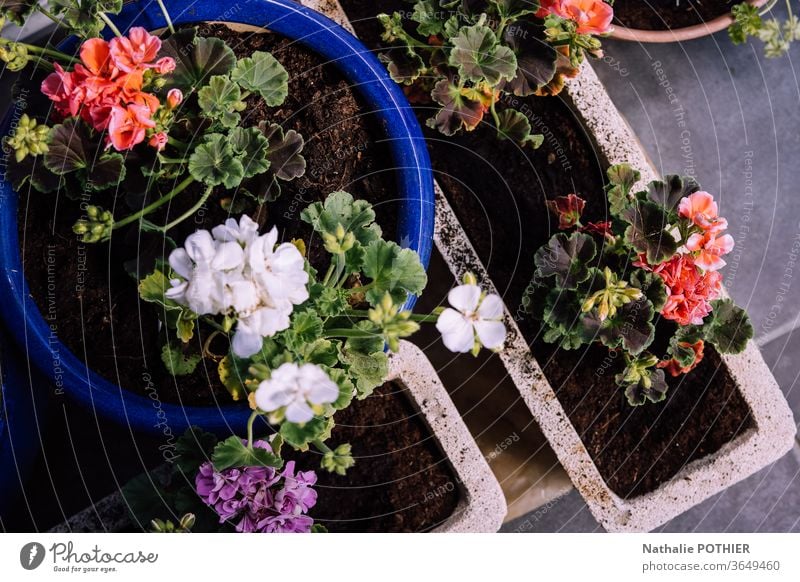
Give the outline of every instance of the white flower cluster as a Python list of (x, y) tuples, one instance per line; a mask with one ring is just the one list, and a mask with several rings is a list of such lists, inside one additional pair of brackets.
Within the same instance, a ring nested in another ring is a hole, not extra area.
[(308, 274), (305, 270), (305, 261), (299, 250), (291, 243), (277, 244), (278, 233), (276, 228), (263, 235), (258, 234), (258, 224), (244, 214), (238, 222), (231, 218), (211, 231), (200, 230), (186, 238), (184, 248), (175, 249), (169, 256), (170, 267), (181, 277), (171, 280), (172, 287), (166, 293), (167, 297), (187, 307), (199, 315), (228, 315), (236, 318), (237, 323), (232, 343), (233, 352), (244, 359), (260, 351), (264, 339), (288, 328), (293, 307), (308, 300)]

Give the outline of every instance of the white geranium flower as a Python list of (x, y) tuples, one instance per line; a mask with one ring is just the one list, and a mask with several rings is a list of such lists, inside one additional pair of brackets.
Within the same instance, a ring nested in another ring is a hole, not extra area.
[(278, 234), (274, 227), (270, 232), (257, 238), (247, 247), (248, 257), (248, 265), (254, 279), (269, 295), (275, 303), (287, 301), (295, 306), (306, 301), (309, 296), (307, 286), (309, 278), (303, 257), (299, 250), (292, 243), (283, 243), (276, 246)]
[(232, 241), (238, 242), (242, 245), (246, 246), (258, 237), (259, 225), (246, 215), (242, 215), (238, 223), (235, 219), (231, 218), (227, 219), (223, 225), (216, 226), (211, 232), (216, 240), (225, 242)]
[(447, 308), (439, 317), (436, 324), (437, 329), (442, 335), (443, 342), (450, 351), (464, 354), (481, 346), (494, 350), (501, 348), (506, 338), (506, 328), (502, 322), (503, 306), (501, 298), (494, 294), (484, 295), (477, 285), (469, 283), (453, 288), (448, 295), (448, 300), (452, 308)]
[(244, 214), (238, 222), (232, 218), (213, 229), (212, 234), (203, 229), (187, 237), (184, 248), (176, 249), (169, 257), (170, 266), (180, 277), (171, 281), (172, 287), (166, 293), (167, 297), (187, 306), (198, 315), (222, 314), (236, 317), (238, 321), (232, 343), (234, 354), (245, 359), (259, 351), (265, 338), (288, 328), (293, 307), (304, 302), (310, 297), (307, 288), (309, 279), (302, 254), (294, 245), (287, 243), (277, 245), (277, 229), (273, 228), (268, 234), (258, 236), (258, 224)]
[(319, 366), (312, 364), (298, 365), (294, 363), (285, 363), (273, 371), (270, 379), (262, 381), (255, 392), (255, 401), (258, 408), (265, 412), (274, 412), (285, 408), (285, 417), (287, 421), (295, 423), (303, 423), (311, 420), (315, 413), (313, 408), (328, 403), (334, 402), (339, 396), (339, 388)]

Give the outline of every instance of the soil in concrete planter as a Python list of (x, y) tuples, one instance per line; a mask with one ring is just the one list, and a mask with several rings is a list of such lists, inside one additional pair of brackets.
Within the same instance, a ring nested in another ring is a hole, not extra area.
[[(533, 255), (556, 231), (557, 223), (549, 214), (544, 201), (574, 192), (586, 199), (585, 221), (609, 220), (603, 185), (607, 163), (599, 158), (595, 148), (570, 107), (566, 93), (559, 97), (523, 99), (516, 107), (529, 115), (533, 128), (546, 137), (539, 150), (521, 150), (511, 142), (498, 141), (488, 125), (450, 139), (431, 130), (427, 131), (428, 143), (437, 179), (497, 287), (516, 318), (565, 411), (609, 487), (623, 498), (648, 493), (677, 474), (685, 464), (713, 453), (753, 425), (749, 409), (714, 349), (707, 346), (705, 360), (690, 375), (668, 380), (670, 388), (666, 402), (631, 408), (613, 377), (621, 369), (605, 347), (594, 346), (575, 351), (558, 350), (540, 340), (539, 324), (520, 313), (520, 300), (534, 272)], [(378, 10), (401, 9), (388, 1), (376, 8), (361, 0), (344, 0), (343, 5), (359, 34), (374, 50), (380, 46), (380, 28), (374, 18)], [(431, 114), (421, 107), (418, 111), (421, 122)]]
[(350, 407), (336, 414), (336, 425), (328, 444), (351, 443), (356, 464), (342, 477), (318, 470), (319, 457), (312, 452), (306, 453), (297, 459), (308, 468), (316, 470), (318, 477), (318, 502), (309, 514), (332, 532), (424, 532), (439, 526), (452, 515), (459, 502), (460, 488), (457, 478), (423, 417), (413, 404), (406, 388), (398, 382), (389, 382), (380, 387), (367, 399), (354, 402)]
[(720, 16), (730, 13), (733, 6), (744, 0), (650, 0), (646, 2), (642, 0), (615, 0), (614, 5), (614, 23), (628, 28), (642, 30), (666, 30), (677, 29), (708, 22)]
[[(162, 400), (190, 405), (210, 405), (230, 402), (230, 396), (218, 380), (216, 361), (205, 359), (192, 375), (181, 377), (177, 383), (161, 363), (157, 314), (151, 305), (139, 301), (136, 283), (127, 270), (138, 261), (142, 277), (151, 271), (154, 259), (164, 253), (164, 237), (141, 235), (135, 227), (115, 232), (110, 244), (85, 245), (77, 240), (70, 227), (82, 214), (75, 201), (35, 192), (20, 195), (19, 230), (25, 272), (33, 298), (61, 341), (99, 375), (130, 390), (144, 394), (149, 385), (141, 378), (150, 377)], [(239, 58), (258, 50), (271, 51), (289, 72), (289, 95), (282, 107), (270, 108), (252, 96), (243, 115), (243, 125), (252, 126), (263, 120), (282, 124), (285, 130), (294, 129), (305, 137), (306, 176), (283, 184), (282, 197), (259, 207), (253, 204), (245, 211), (265, 228), (276, 224), (283, 240), (298, 238), (308, 241), (312, 230), (298, 218), (302, 208), (341, 188), (373, 203), (387, 239), (395, 239), (398, 210), (395, 168), (380, 122), (336, 68), (297, 43), (273, 34), (236, 33), (221, 25), (203, 25), (200, 34), (225, 38)], [(168, 233), (179, 244), (199, 227), (209, 229), (230, 217), (219, 201), (231, 193), (219, 188), (193, 220), (189, 219)], [(193, 191), (185, 191), (162, 211), (149, 218), (162, 225), (191, 207), (203, 191), (199, 186)], [(308, 245), (309, 258), (316, 268), (328, 268), (319, 236)], [(200, 327), (191, 347), (197, 351), (211, 330)], [(227, 344), (211, 346), (217, 354), (226, 352)], [(129, 213), (121, 198), (114, 206)], [(95, 201), (111, 208), (112, 200)], [(37, 82), (29, 94), (38, 96)], [(50, 108), (45, 99), (40, 106)]]

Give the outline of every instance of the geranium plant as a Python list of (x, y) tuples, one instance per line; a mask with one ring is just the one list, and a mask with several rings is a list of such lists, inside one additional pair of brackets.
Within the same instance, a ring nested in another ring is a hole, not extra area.
[(788, 15), (783, 22), (774, 17), (766, 18), (779, 0), (770, 0), (760, 8), (746, 2), (734, 6), (732, 10), (735, 20), (728, 29), (731, 40), (736, 44), (744, 44), (749, 37), (757, 38), (764, 43), (764, 52), (767, 57), (778, 57), (786, 54), (794, 41), (800, 40), (800, 19), (794, 14), (790, 0), (784, 0)]
[(414, 5), (407, 18), (404, 13), (382, 14), (378, 16), (384, 28), (383, 39), (393, 46), (381, 55), (395, 81), (404, 85), (411, 102), (434, 103), (439, 107), (427, 124), (447, 135), (474, 130), (489, 111), (499, 137), (538, 147), (542, 142), (542, 136), (531, 133), (530, 119), (513, 107), (513, 97), (557, 94), (563, 88), (565, 77), (576, 75), (585, 54), (600, 56), (600, 42), (596, 37), (609, 31), (613, 14), (612, 3), (599, 0), (546, 0), (542, 2), (521, 0), (408, 0)]
[[(140, 297), (159, 306), (163, 324), (173, 332), (162, 348), (163, 363), (175, 375), (191, 374), (203, 357), (217, 360), (219, 377), (234, 399), (247, 399), (252, 411), (245, 440), (235, 435), (223, 441), (190, 430), (181, 447), (202, 446), (202, 451), (177, 465), (183, 490), (176, 511), (197, 513), (198, 497), (214, 510), (220, 522), (239, 531), (310, 531), (312, 520), (304, 515), (316, 500), (314, 472), (298, 473), (280, 457), (283, 445), (302, 452), (313, 446), (321, 452), (321, 469), (342, 474), (354, 463), (349, 442), (328, 446), (336, 412), (349, 406), (353, 398), (365, 399), (388, 375), (388, 357), (384, 348), (397, 349), (399, 340), (418, 331), (420, 323), (435, 322), (447, 347), (456, 352), (477, 352), (482, 348), (501, 349), (506, 334), (500, 297), (482, 292), (472, 274), (448, 294), (451, 307), (440, 308), (431, 314), (415, 314), (401, 307), (410, 295), (421, 293), (428, 279), (416, 252), (383, 239), (371, 205), (340, 190), (303, 210), (302, 217), (322, 240), (331, 260), (323, 276), (305, 258), (306, 241), (279, 242), (275, 227), (264, 235), (247, 215), (229, 220), (210, 231), (199, 230), (170, 254), (168, 262), (140, 282)], [(228, 354), (210, 354), (209, 347), (216, 336), (230, 337)], [(199, 348), (191, 342), (197, 326), (214, 329)], [(255, 427), (260, 418), (269, 426), (270, 441), (255, 438)], [(187, 493), (186, 480), (196, 486)], [(133, 498), (141, 494), (134, 483)]]
[[(28, 185), (45, 194), (56, 191), (82, 203), (86, 215), (75, 223), (74, 231), (89, 243), (108, 240), (113, 231), (131, 225), (147, 231), (166, 233), (201, 209), (217, 186), (236, 191), (237, 196), (220, 199), (225, 208), (236, 213), (280, 195), (280, 183), (304, 175), (303, 137), (274, 123), (261, 122), (255, 127), (243, 127), (240, 122), (247, 98), (260, 99), (269, 106), (279, 106), (288, 95), (288, 73), (272, 54), (259, 51), (239, 60), (222, 39), (199, 37), (194, 27), (171, 32), (165, 42), (137, 26), (109, 41), (90, 37), (81, 44), (77, 58), (52, 49), (37, 53), (31, 45), (5, 42), (5, 50), (23, 65), (29, 62), (54, 69), (41, 83), (41, 90), (54, 104), (49, 118), (36, 119), (25, 115), (7, 144), (16, 152), (7, 174), (16, 190)], [(187, 211), (167, 222), (155, 223), (150, 216), (195, 183), (204, 189)], [(113, 14), (122, 3), (80, 2), (101, 23), (110, 21), (101, 7)], [(87, 35), (98, 30), (94, 25), (76, 29), (65, 14), (63, 18), (73, 32)]]
[(700, 190), (694, 179), (668, 175), (664, 180), (651, 182), (644, 191), (633, 191), (641, 175), (625, 164), (611, 167), (608, 172), (609, 184), (607, 191), (611, 221), (582, 224), (583, 200), (573, 194), (552, 201), (550, 207), (558, 217), (560, 231), (533, 256), (537, 271), (522, 301), (528, 313), (542, 322), (543, 340), (569, 350), (597, 342), (622, 355), (624, 365), (615, 378), (632, 405), (663, 401), (668, 389), (664, 372), (674, 376), (688, 373), (701, 362), (706, 344), (711, 344), (721, 353), (740, 353), (754, 333), (746, 313), (723, 295), (721, 269), (725, 264), (723, 256), (733, 250), (734, 238), (724, 233), (728, 222), (718, 214), (718, 206), (711, 195)]

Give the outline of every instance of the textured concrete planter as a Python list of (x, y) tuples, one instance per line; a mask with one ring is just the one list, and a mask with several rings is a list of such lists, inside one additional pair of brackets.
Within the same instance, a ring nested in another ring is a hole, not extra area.
[[(781, 391), (753, 341), (742, 354), (722, 356), (723, 362), (751, 409), (756, 427), (723, 446), (718, 452), (688, 464), (674, 477), (653, 492), (628, 500), (618, 497), (605, 483), (558, 400), (510, 312), (506, 309), (506, 324), (510, 330), (507, 346), (501, 357), (522, 396), (576, 487), (585, 499), (596, 519), (609, 531), (649, 531), (778, 459), (793, 447), (796, 428), (792, 414)], [(594, 141), (598, 154), (609, 164), (627, 162), (643, 170), (642, 183), (655, 179), (655, 172), (631, 130), (614, 106), (588, 62), (578, 77), (569, 81), (567, 90), (578, 115)], [(437, 189), (437, 222), (435, 243), (457, 278), (467, 271), (475, 272), (480, 280), (489, 282), (489, 276), (441, 190)]]
[[(433, 531), (437, 533), (456, 533), (460, 532), (493, 533), (501, 527), (507, 511), (505, 500), (500, 486), (438, 377), (435, 369), (419, 348), (403, 340), (399, 352), (390, 355), (390, 371), (387, 381), (395, 381), (406, 387), (415, 407), (422, 415), (441, 449), (450, 462), (456, 481), (453, 485), (460, 489), (461, 498), (451, 517)], [(122, 531), (134, 528), (127, 510), (127, 506), (121, 494), (116, 492), (77, 514), (51, 531), (58, 532), (77, 532)], [(163, 466), (155, 471), (167, 469)]]

